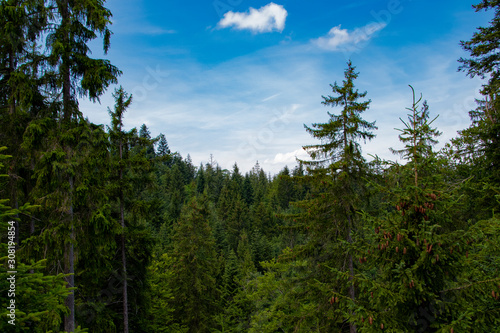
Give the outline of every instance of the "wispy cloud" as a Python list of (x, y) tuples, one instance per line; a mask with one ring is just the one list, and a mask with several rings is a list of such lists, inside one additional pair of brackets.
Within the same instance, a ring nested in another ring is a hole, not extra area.
[(285, 26), (285, 23), (288, 13), (282, 5), (278, 5), (274, 3), (271, 3), (259, 9), (250, 8), (248, 12), (243, 13), (230, 11), (224, 14), (224, 17), (219, 21), (218, 26), (219, 28), (233, 27), (238, 30), (250, 30), (258, 33), (277, 31), (282, 32)]
[(280, 95), (282, 94), (280, 93), (276, 94), (275, 94), (266, 98), (261, 101), (264, 102), (270, 101), (270, 100), (275, 98), (279, 96)]
[(363, 27), (350, 31), (346, 29), (341, 29), (340, 25), (332, 28), (326, 36), (312, 40), (312, 43), (322, 49), (332, 51), (352, 51), (357, 49), (359, 44), (367, 41), (371, 39), (375, 33), (385, 28), (386, 24), (384, 23), (377, 23), (373, 22)]
[(140, 26), (130, 26), (125, 28), (124, 30), (129, 33), (141, 35), (159, 36), (164, 35), (173, 34), (177, 33), (177, 31), (170, 29), (165, 29), (161, 27), (150, 25), (142, 25)]
[(173, 34), (178, 33), (174, 30), (170, 29), (165, 29), (158, 27), (148, 27), (144, 29), (143, 30), (138, 32), (140, 33), (150, 35), (160, 35)]
[(178, 31), (171, 29), (166, 29), (162, 27), (149, 24), (141, 22), (137, 22), (133, 21), (126, 22), (123, 20), (115, 24), (119, 33), (122, 34), (140, 35), (159, 36), (163, 35), (176, 34)]

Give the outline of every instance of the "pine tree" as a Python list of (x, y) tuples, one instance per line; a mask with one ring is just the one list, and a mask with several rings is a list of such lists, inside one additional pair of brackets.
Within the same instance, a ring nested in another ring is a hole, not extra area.
[(160, 134), (159, 137), (157, 153), (158, 156), (162, 156), (161, 157), (170, 155), (171, 153), (168, 143), (164, 134)]
[(103, 38), (103, 48), (106, 54), (110, 46), (111, 32), (108, 27), (111, 23), (110, 19), (112, 15), (110, 11), (104, 7), (104, 1), (100, 0), (82, 1), (52, 0), (54, 26), (47, 39), (47, 43), (50, 49), (49, 61), (51, 65), (57, 68), (56, 83), (62, 92), (62, 120), (67, 122), (77, 114), (77, 96), (87, 96), (93, 101), (98, 100), (111, 83), (117, 83), (117, 77), (122, 73), (106, 59), (94, 59), (89, 57), (90, 50), (88, 44), (92, 40), (96, 38), (98, 32)]
[(160, 133), (160, 134), (156, 139), (157, 144), (157, 148), (155, 154), (157, 158), (160, 165), (159, 164), (158, 171), (158, 178), (160, 178), (162, 173), (165, 172), (165, 168), (167, 167), (171, 167), (172, 163), (172, 153), (170, 149), (166, 138), (164, 134)]
[(237, 180), (230, 180), (222, 189), (217, 208), (218, 216), (219, 219), (222, 223), (225, 234), (227, 245), (228, 243), (230, 249), (236, 251), (240, 234), (243, 230), (247, 229), (248, 217), (248, 208), (241, 195), (239, 184)]
[(168, 203), (167, 208), (165, 214), (165, 221), (170, 225), (179, 218), (183, 204), (186, 199), (186, 196), (184, 188), (184, 179), (180, 170), (178, 164), (174, 164), (172, 168), (164, 175), (165, 192), (168, 193), (166, 200)]
[(254, 193), (252, 185), (252, 182), (249, 174), (247, 173), (245, 176), (242, 189), (243, 198), (248, 206), (252, 205), (254, 201)]
[(290, 176), (290, 171), (286, 165), (283, 170), (278, 174), (276, 182), (277, 182), (277, 186), (276, 193), (277, 199), (279, 206), (283, 211), (289, 209), (289, 203), (295, 200), (295, 189)]
[(74, 198), (74, 214), (76, 229), (80, 231), (76, 235), (78, 244), (76, 251), (79, 259), (75, 263), (75, 285), (78, 289), (75, 308), (75, 318), (77, 322), (95, 332), (103, 332), (114, 327), (114, 314), (101, 297), (103, 288), (109, 287), (109, 279), (113, 279), (115, 256), (117, 249), (115, 238), (121, 233), (120, 227), (112, 217), (112, 212), (108, 188), (110, 173), (109, 139), (103, 125), (97, 125), (86, 122), (80, 124), (82, 134), (75, 148), (79, 153), (79, 162), (75, 174), (76, 192)]

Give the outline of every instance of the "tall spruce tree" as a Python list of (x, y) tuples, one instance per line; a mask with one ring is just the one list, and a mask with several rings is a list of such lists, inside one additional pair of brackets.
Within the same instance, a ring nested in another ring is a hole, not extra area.
[[(52, 20), (51, 24), (52, 28), (47, 37), (47, 45), (49, 49), (49, 63), (54, 69), (54, 93), (59, 96), (62, 105), (60, 117), (61, 131), (71, 131), (72, 121), (80, 115), (78, 108), (77, 98), (87, 96), (93, 101), (98, 100), (110, 84), (117, 82), (117, 77), (121, 72), (107, 60), (89, 58), (90, 49), (88, 43), (97, 37), (98, 32), (103, 38), (103, 47), (105, 52), (109, 50), (111, 33), (108, 27), (110, 23), (111, 12), (104, 5), (104, 1), (100, 0), (83, 1), (51, 0), (50, 2)], [(66, 244), (65, 257), (65, 272), (69, 274), (68, 287), (74, 287), (74, 249), (75, 235), (73, 209), (73, 192), (75, 188), (73, 173), (69, 164), (66, 179), (69, 185), (67, 195), (68, 199), (65, 219), (70, 226), (70, 236)], [(65, 319), (65, 330), (72, 333), (75, 328), (75, 304), (74, 293), (70, 293), (66, 303), (71, 312)], [(72, 160), (75, 153), (67, 141), (62, 147), (68, 160)]]
[[(361, 154), (360, 140), (371, 140), (374, 136), (371, 131), (376, 129), (374, 122), (367, 122), (360, 115), (367, 110), (371, 101), (358, 101), (366, 96), (366, 92), (361, 93), (354, 87), (354, 81), (358, 76), (350, 60), (344, 74), (345, 78), (341, 87), (336, 82), (331, 86), (334, 96), (323, 96), (323, 105), (342, 108), (338, 115), (328, 112), (330, 119), (325, 123), (314, 123), (310, 127), (305, 125), (307, 132), (317, 139), (321, 140), (321, 144), (309, 145), (304, 147), (313, 161), (301, 161), (307, 168), (318, 195), (317, 197), (307, 202), (297, 204), (309, 212), (300, 217), (298, 226), (308, 228), (311, 232), (308, 243), (305, 248), (306, 256), (310, 257), (314, 266), (325, 264), (325, 268), (316, 269), (316, 278), (318, 291), (334, 288), (343, 288), (335, 283), (339, 275), (335, 272), (337, 267), (341, 267), (340, 273), (344, 272), (343, 263), (347, 262), (347, 269), (349, 280), (347, 293), (351, 299), (355, 301), (354, 271), (353, 254), (342, 245), (344, 240), (352, 244), (352, 234), (357, 226), (358, 215), (362, 185), (362, 178), (366, 172), (365, 160)], [(351, 333), (356, 332), (356, 327), (353, 323), (349, 323)], [(331, 267), (330, 274), (324, 271)]]
[(131, 180), (127, 175), (131, 164), (129, 151), (135, 135), (135, 131), (125, 132), (123, 128), (123, 117), (125, 112), (132, 102), (132, 97), (127, 94), (121, 86), (113, 95), (115, 99), (115, 104), (114, 111), (108, 110), (111, 117), (111, 125), (109, 132), (111, 142), (112, 162), (115, 173), (112, 178), (113, 194), (118, 198), (118, 217), (121, 228), (120, 246), (121, 258), (121, 264), (123, 279), (123, 287), (122, 291), (123, 303), (123, 329), (125, 333), (129, 332), (129, 323), (128, 286), (126, 236), (125, 205), (126, 197), (130, 194), (131, 184)]

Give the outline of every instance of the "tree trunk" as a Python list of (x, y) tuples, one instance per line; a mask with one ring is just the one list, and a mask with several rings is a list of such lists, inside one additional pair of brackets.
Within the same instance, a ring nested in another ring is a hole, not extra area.
[[(69, 176), (69, 208), (68, 217), (71, 228), (70, 238), (70, 242), (65, 245), (65, 274), (72, 274), (66, 278), (68, 288), (73, 288), (75, 284), (74, 281), (74, 241), (75, 237), (74, 230), (74, 217), (72, 197), (74, 184), (73, 176)], [(63, 114), (62, 119), (65, 124), (69, 124), (73, 112), (71, 103), (71, 84), (69, 58), (67, 51), (62, 57), (62, 63), (59, 71), (63, 81), (62, 91), (63, 105)], [(66, 332), (74, 332), (75, 328), (75, 295), (73, 289), (66, 299), (65, 304), (68, 308), (70, 313), (64, 319), (64, 328)], [(63, 44), (68, 47), (70, 38), (69, 34), (70, 18), (69, 5), (68, 0), (63, 0), (60, 5), (61, 27), (65, 30), (63, 38)], [(67, 152), (67, 159), (71, 160), (71, 147), (64, 147)]]
[[(354, 303), (355, 299), (355, 289), (353, 281), (354, 277), (354, 271), (352, 254), (350, 253), (349, 252), (348, 263), (350, 275), (349, 278), (350, 285), (351, 284), (349, 288), (349, 295)], [(352, 222), (351, 217), (352, 216), (348, 215), (348, 241), (351, 245), (352, 241), (351, 233), (352, 231)], [(356, 333), (357, 329), (356, 330), (356, 326), (354, 323), (350, 323), (350, 333)]]
[[(122, 258), (123, 280), (123, 311), (124, 329), (124, 333), (129, 333), (128, 312), (128, 290), (127, 271), (126, 248), (124, 210), (124, 198), (123, 191), (124, 190), (120, 189), (120, 217), (122, 229), (121, 246)], [(120, 138), (119, 149), (119, 157), (121, 162), (123, 156), (123, 144)], [(123, 174), (123, 170), (121, 167), (119, 176), (120, 180), (120, 186), (122, 186)], [(121, 131), (121, 125), (120, 127), (120, 133)]]
[[(63, 116), (62, 118), (65, 123), (69, 122), (73, 113), (73, 107), (71, 101), (71, 85), (70, 62), (69, 56), (66, 51), (62, 57), (62, 63), (60, 69), (60, 74), (62, 77), (62, 84), (63, 112)], [(69, 44), (70, 37), (67, 31), (70, 26), (70, 17), (68, 1), (66, 0), (61, 5), (61, 27), (66, 30), (63, 37), (63, 44), (67, 47)]]
[(122, 255), (123, 277), (123, 311), (124, 329), (124, 333), (129, 333), (128, 320), (128, 296), (127, 273), (127, 265), (125, 248), (125, 230), (123, 216), (123, 208), (122, 210), (122, 235), (121, 240), (122, 242), (121, 247)]
[[(72, 288), (75, 286), (74, 277), (74, 240), (75, 236), (74, 231), (74, 217), (72, 197), (73, 190), (74, 184), (74, 180), (72, 175), (69, 180), (70, 187), (69, 200), (69, 222), (71, 226), (70, 242), (66, 244), (65, 253), (65, 274), (71, 274), (65, 278), (68, 288)], [(64, 318), (64, 330), (67, 332), (74, 332), (75, 328), (75, 299), (74, 290), (71, 290), (65, 301), (65, 304), (68, 308), (70, 313)]]

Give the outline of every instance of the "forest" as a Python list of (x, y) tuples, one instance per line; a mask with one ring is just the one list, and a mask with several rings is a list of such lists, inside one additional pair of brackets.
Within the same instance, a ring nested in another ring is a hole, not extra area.
[(206, 164), (194, 165), (189, 155), (183, 156), (167, 143), (167, 133), (154, 137), (144, 123), (126, 131), (124, 123), (134, 98), (121, 86), (113, 91), (115, 104), (107, 109), (109, 122), (103, 125), (90, 122), (79, 108), (81, 98), (95, 101), (117, 83), (122, 71), (105, 59), (92, 58), (89, 43), (100, 39), (105, 53), (111, 45), (111, 14), (103, 0), (3, 0), (0, 4), (0, 262), (0, 332), (256, 332), (500, 332), (500, 26), (500, 0), (481, 0), (475, 11), (494, 11), (494, 19), (471, 33), (470, 41), (457, 41), (470, 56), (456, 60), (462, 75), (484, 79), (476, 110), (470, 110), (470, 125), (440, 149), (435, 148), (441, 133), (433, 123), (438, 114), (412, 86), (408, 87), (407, 105), (401, 105), (401, 119), (394, 119), (402, 149), (392, 149), (400, 162), (385, 160), (361, 150), (362, 143), (376, 138), (377, 124), (363, 119), (372, 102), (356, 86), (359, 75), (354, 64), (348, 60), (341, 81), (331, 83), (331, 95), (317, 97), (327, 108), (323, 119), (311, 119), (304, 129), (317, 143), (303, 147), (310, 157), (272, 176), (257, 163), (249, 172), (241, 172), (236, 161), (231, 170), (223, 169), (213, 158)]

